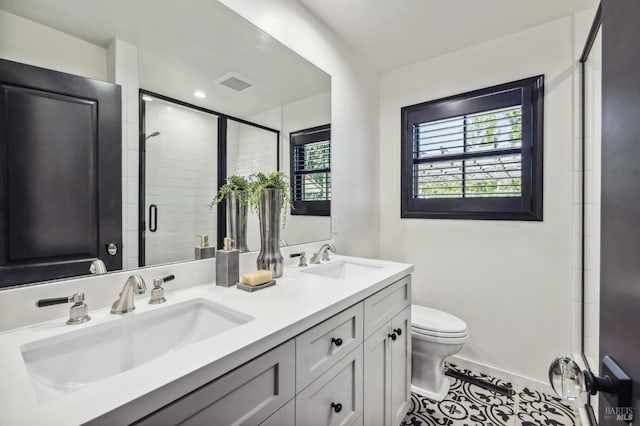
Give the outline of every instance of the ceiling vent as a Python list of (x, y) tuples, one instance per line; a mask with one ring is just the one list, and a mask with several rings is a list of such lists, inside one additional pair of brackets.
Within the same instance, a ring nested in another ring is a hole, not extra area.
[(237, 73), (233, 72), (229, 72), (217, 79), (216, 83), (238, 92), (243, 92), (253, 87), (256, 83), (247, 77)]

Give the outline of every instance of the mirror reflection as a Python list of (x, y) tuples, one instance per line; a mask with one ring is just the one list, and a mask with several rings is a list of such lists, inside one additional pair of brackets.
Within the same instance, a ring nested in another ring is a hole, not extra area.
[[(29, 275), (29, 280), (7, 278), (0, 286), (42, 281), (89, 273), (91, 262), (98, 261), (127, 268), (195, 259), (202, 235), (207, 235), (210, 246), (217, 246), (227, 232), (218, 209), (209, 209), (209, 204), (227, 176), (281, 170), (289, 176), (293, 173), (292, 134), (330, 124), (331, 77), (217, 1), (189, 0), (159, 5), (151, 0), (130, 1), (68, 0), (62, 3), (43, 0), (0, 0), (0, 25), (3, 29), (3, 41), (0, 45), (0, 59), (70, 74), (77, 77), (116, 83), (121, 88), (121, 181), (112, 186), (121, 187), (121, 228), (109, 247), (97, 239), (90, 243), (95, 246), (73, 259), (77, 267), (53, 274), (41, 273)], [(297, 244), (331, 237), (329, 210), (295, 209), (288, 213), (281, 244)], [(330, 166), (327, 160), (321, 169), (300, 170), (299, 202), (324, 201), (330, 204)], [(258, 220), (250, 212), (247, 231), (248, 250), (259, 249)], [(219, 127), (221, 117), (226, 118), (226, 151), (221, 158)], [(192, 14), (189, 7), (196, 5), (207, 13)], [(8, 260), (0, 258), (0, 276)], [(147, 94), (148, 101), (139, 102), (140, 93)], [(140, 106), (144, 105), (144, 118)]]

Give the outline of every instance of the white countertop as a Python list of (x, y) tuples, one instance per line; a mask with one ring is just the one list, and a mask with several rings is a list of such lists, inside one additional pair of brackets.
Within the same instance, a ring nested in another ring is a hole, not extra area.
[[(133, 316), (195, 298), (205, 298), (255, 318), (251, 321), (199, 342), (167, 354), (113, 377), (89, 384), (80, 389), (44, 403), (38, 400), (20, 350), (21, 346), (31, 342), (113, 321), (122, 320), (121, 316), (110, 314), (108, 308), (90, 311), (92, 320), (84, 324), (71, 326), (65, 324), (66, 317), (0, 333), (0, 425), (78, 425), (102, 416), (97, 423), (104, 424), (126, 424), (205, 384), (367, 297), (412, 272), (413, 265), (379, 260), (334, 256), (331, 262), (343, 260), (364, 263), (370, 262), (383, 267), (373, 273), (349, 280), (334, 279), (301, 272), (302, 268), (288, 267), (275, 286), (254, 292), (245, 292), (234, 287), (226, 288), (210, 284), (179, 291), (166, 293), (167, 303), (160, 305), (148, 305), (149, 292), (136, 298), (136, 311), (128, 314)], [(126, 409), (110, 412), (135, 400)]]

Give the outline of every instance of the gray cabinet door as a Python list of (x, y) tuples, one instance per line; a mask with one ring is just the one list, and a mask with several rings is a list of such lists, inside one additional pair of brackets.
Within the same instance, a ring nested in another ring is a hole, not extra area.
[(294, 343), (292, 340), (266, 353), (145, 418), (137, 424), (150, 426), (171, 425), (187, 425), (191, 426), (202, 425), (258, 425), (274, 413), (288, 401), (294, 397), (294, 371), (291, 367), (294, 363)]
[(409, 408), (411, 397), (411, 320), (411, 306), (407, 308), (391, 320), (391, 333), (396, 336), (395, 340), (390, 339), (391, 363), (391, 425), (396, 426), (401, 424)]
[(392, 379), (391, 374), (391, 340), (388, 336), (391, 330), (391, 324), (387, 323), (364, 342), (364, 423), (368, 426), (386, 426), (390, 424), (391, 420), (391, 383)]
[(354, 350), (296, 396), (296, 424), (300, 426), (349, 426), (362, 421), (363, 403), (363, 349), (361, 344)]
[(368, 338), (371, 334), (383, 326), (406, 307), (411, 305), (411, 276), (409, 275), (399, 280), (364, 300), (364, 339)]

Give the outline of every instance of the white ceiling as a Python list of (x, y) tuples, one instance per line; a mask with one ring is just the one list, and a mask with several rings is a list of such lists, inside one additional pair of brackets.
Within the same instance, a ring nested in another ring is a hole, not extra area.
[[(322, 93), (330, 91), (330, 76), (265, 33), (216, 0), (183, 0), (177, 1), (131, 0), (0, 0), (0, 9), (7, 11), (107, 48), (115, 37), (139, 47), (139, 75), (141, 88), (179, 99), (235, 116), (244, 117)], [(218, 84), (216, 80), (230, 72), (239, 73), (257, 83), (254, 87), (239, 93)], [(198, 89), (205, 91), (208, 97), (203, 100), (194, 97), (193, 92)]]
[(583, 9), (597, 6), (599, 0), (297, 0), (322, 21), (366, 61), (382, 73), (493, 39), (562, 17)]

